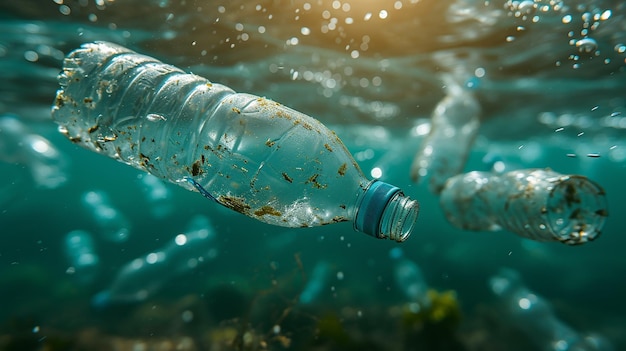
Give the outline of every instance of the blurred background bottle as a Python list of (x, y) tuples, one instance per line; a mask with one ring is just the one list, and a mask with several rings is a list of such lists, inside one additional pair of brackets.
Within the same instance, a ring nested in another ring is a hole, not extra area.
[(404, 294), (411, 304), (417, 304), (418, 311), (429, 308), (431, 304), (430, 298), (428, 294), (429, 287), (420, 268), (416, 263), (405, 256), (403, 250), (399, 248), (392, 248), (389, 253), (390, 257), (394, 262), (393, 270), (393, 274), (396, 285), (402, 292)]
[(95, 307), (103, 308), (112, 304), (140, 302), (153, 295), (166, 283), (175, 277), (194, 269), (206, 261), (213, 259), (217, 256), (217, 250), (215, 246), (215, 234), (208, 218), (198, 215), (189, 222), (187, 231), (177, 235), (164, 246), (147, 254), (134, 259), (122, 267), (108, 288), (94, 296), (92, 302)]
[(130, 222), (127, 218), (121, 211), (114, 207), (106, 193), (102, 191), (97, 190), (93, 191), (89, 191), (83, 194), (82, 201), (84, 205), (98, 225), (101, 237), (105, 240), (115, 242), (123, 242), (128, 240), (130, 231)]
[(329, 285), (332, 271), (331, 270), (331, 265), (325, 261), (318, 261), (315, 265), (307, 280), (306, 284), (299, 296), (298, 304), (305, 305), (309, 305), (317, 301), (327, 288), (330, 292)]
[(35, 183), (38, 187), (51, 189), (56, 188), (64, 184), (67, 180), (67, 158), (57, 150), (49, 140), (31, 130), (21, 121), (17, 117), (10, 115), (2, 115), (0, 118), (0, 160), (9, 163), (19, 163), (27, 166)]
[(473, 93), (468, 89), (463, 87), (450, 76), (445, 74), (444, 80), (446, 95), (437, 105), (432, 113), (430, 131), (423, 141), (420, 149), (414, 159), (411, 170), (411, 176), (415, 182), (427, 178), (430, 191), (437, 195), (441, 192), (447, 179), (462, 172), (480, 125), (480, 118), (481, 107)]
[(441, 194), (440, 203), (449, 222), (462, 229), (478, 231), (491, 231), (506, 229), (523, 237), (539, 241), (558, 241), (572, 245), (585, 243), (593, 240), (600, 235), (608, 213), (604, 190), (599, 185), (583, 176), (577, 175), (563, 175), (548, 169), (527, 169), (498, 174), (476, 171), (458, 175), (448, 180)]
[(141, 188), (145, 195), (149, 203), (151, 213), (154, 218), (162, 218), (168, 216), (173, 210), (172, 200), (170, 191), (162, 180), (148, 173), (138, 175), (141, 183)]
[(66, 234), (64, 241), (64, 250), (69, 266), (66, 272), (75, 276), (76, 280), (84, 284), (89, 284), (95, 279), (99, 268), (99, 257), (96, 251), (93, 239), (92, 234), (83, 230), (74, 230)]
[(489, 287), (498, 298), (500, 306), (499, 310), (502, 320), (524, 333), (540, 350), (547, 351), (610, 351), (614, 348), (604, 337), (594, 334), (583, 335), (578, 332), (556, 317), (549, 302), (537, 295), (526, 287), (518, 272), (505, 268), (500, 270), (498, 274), (489, 279)]
[(400, 189), (384, 182), (368, 180), (338, 137), (317, 120), (270, 100), (249, 94), (237, 93), (225, 86), (217, 84), (112, 43), (98, 42), (85, 45), (69, 54), (59, 77), (60, 86), (53, 109), (53, 118), (71, 141), (204, 195), (231, 209), (269, 224), (292, 227), (305, 227), (352, 221), (355, 229), (375, 237), (403, 241), (411, 233), (418, 214), (418, 204), (404, 195)]

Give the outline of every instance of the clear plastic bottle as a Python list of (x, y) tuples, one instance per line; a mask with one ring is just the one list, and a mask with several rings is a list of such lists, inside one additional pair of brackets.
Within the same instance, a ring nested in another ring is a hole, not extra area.
[(594, 334), (585, 335), (578, 332), (561, 320), (555, 315), (549, 302), (526, 287), (518, 272), (508, 269), (501, 269), (499, 273), (489, 279), (489, 286), (499, 300), (502, 319), (521, 331), (535, 344), (538, 350), (549, 351), (609, 351), (613, 350), (612, 344), (600, 335)]
[(140, 179), (142, 185), (142, 189), (149, 203), (151, 215), (156, 218), (163, 218), (172, 213), (173, 209), (173, 202), (172, 202), (170, 190), (162, 180), (148, 173), (140, 174), (139, 180)]
[(113, 242), (125, 242), (129, 237), (131, 227), (130, 222), (126, 216), (112, 204), (108, 196), (104, 191), (94, 190), (83, 193), (82, 202), (86, 208), (92, 215), (99, 228), (100, 235), (102, 239)]
[(155, 293), (166, 283), (173, 278), (186, 272), (194, 269), (202, 263), (217, 257), (217, 252), (215, 245), (215, 234), (209, 220), (203, 216), (197, 216), (191, 220), (186, 231), (178, 235), (164, 246), (152, 252), (132, 260), (122, 267), (108, 289), (96, 294), (92, 300), (93, 306), (101, 308), (120, 303), (133, 303), (143, 301)]
[(50, 189), (57, 188), (67, 182), (67, 159), (52, 143), (41, 135), (37, 134), (15, 116), (9, 115), (2, 115), (0, 118), (0, 161), (15, 163), (19, 163), (27, 166), (37, 186)]
[(81, 230), (74, 230), (65, 235), (64, 245), (64, 249), (66, 257), (70, 266), (67, 270), (67, 273), (76, 276), (78, 281), (84, 284), (91, 283), (96, 277), (97, 272), (99, 268), (99, 257), (96, 251), (93, 239), (91, 233)]
[(308, 278), (307, 282), (299, 296), (298, 301), (300, 305), (310, 305), (319, 300), (324, 290), (327, 289), (330, 291), (329, 285), (332, 271), (331, 270), (331, 265), (325, 261), (318, 261), (315, 265), (313, 270)]
[(500, 174), (484, 172), (471, 172), (450, 178), (441, 194), (440, 203), (449, 222), (462, 229), (480, 231), (491, 231), (506, 229), (523, 237), (539, 241), (558, 241), (572, 245), (581, 244), (595, 239), (600, 235), (608, 213), (604, 190), (599, 185), (583, 176), (577, 175), (563, 175), (548, 169), (526, 169)]
[(438, 104), (432, 114), (430, 131), (423, 141), (420, 149), (414, 159), (411, 170), (411, 176), (415, 182), (427, 178), (430, 191), (435, 194), (439, 194), (445, 185), (447, 179), (462, 172), (468, 157), (469, 152), (477, 134), (480, 124), (481, 107), (473, 93), (459, 84), (451, 76), (445, 76), (444, 81), (446, 85), (446, 95)]
[(305, 227), (352, 221), (355, 229), (378, 238), (390, 238), (397, 241), (404, 241), (413, 229), (418, 213), (418, 203), (404, 196), (398, 187), (379, 181), (369, 181), (336, 135), (315, 119), (270, 100), (245, 93), (236, 93), (231, 89), (117, 45), (104, 42), (86, 44), (69, 54), (59, 77), (60, 87), (51, 114), (71, 141), (204, 195), (229, 208), (269, 224), (292, 227)]
[(431, 301), (428, 293), (429, 287), (420, 268), (416, 263), (405, 256), (403, 250), (397, 247), (390, 250), (390, 258), (395, 262), (394, 267), (394, 279), (397, 287), (402, 291), (412, 304), (417, 304), (416, 307), (420, 310), (425, 309), (430, 307)]

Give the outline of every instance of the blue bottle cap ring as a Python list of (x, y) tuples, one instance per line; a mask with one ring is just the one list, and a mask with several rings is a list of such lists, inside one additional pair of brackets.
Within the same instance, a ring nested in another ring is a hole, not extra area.
[(385, 238), (386, 236), (380, 232), (380, 224), (383, 212), (391, 199), (401, 189), (390, 184), (381, 181), (374, 180), (370, 184), (363, 195), (363, 199), (358, 207), (354, 226), (356, 230), (377, 238)]

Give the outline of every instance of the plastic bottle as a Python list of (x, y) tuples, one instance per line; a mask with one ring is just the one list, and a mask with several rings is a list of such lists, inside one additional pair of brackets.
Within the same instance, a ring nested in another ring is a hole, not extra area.
[(0, 161), (15, 163), (19, 163), (27, 166), (37, 186), (50, 189), (59, 187), (67, 181), (67, 161), (64, 155), (48, 140), (42, 136), (35, 133), (26, 125), (15, 116), (8, 115), (4, 115), (0, 117)]
[(390, 238), (397, 241), (404, 241), (413, 229), (418, 213), (418, 203), (404, 196), (398, 187), (379, 181), (369, 181), (336, 135), (315, 119), (270, 100), (245, 93), (236, 93), (229, 88), (171, 66), (112, 43), (98, 42), (85, 45), (69, 54), (59, 77), (61, 88), (58, 92), (52, 113), (61, 130), (71, 141), (204, 195), (229, 208), (269, 224), (291, 227), (305, 227), (352, 221), (355, 229), (378, 238)]
[(128, 240), (130, 231), (130, 223), (126, 216), (111, 204), (109, 197), (102, 191), (89, 191), (83, 194), (82, 200), (84, 205), (91, 213), (99, 228), (102, 239), (114, 242), (123, 242)]
[(325, 261), (318, 261), (315, 265), (313, 270), (305, 286), (299, 296), (299, 304), (304, 305), (310, 305), (319, 299), (325, 289), (328, 289), (329, 283), (331, 276), (331, 265)]
[(76, 276), (78, 281), (85, 284), (91, 283), (96, 277), (97, 272), (99, 268), (99, 257), (96, 252), (95, 247), (91, 233), (81, 230), (75, 230), (70, 232), (65, 236), (64, 245), (64, 251), (70, 266), (67, 270), (67, 274), (72, 274)]
[(613, 349), (611, 344), (602, 336), (595, 334), (584, 335), (575, 330), (559, 319), (555, 315), (549, 302), (528, 289), (523, 282), (518, 272), (508, 269), (501, 269), (499, 273), (488, 281), (492, 291), (498, 298), (501, 307), (499, 311), (502, 315), (502, 320), (509, 323), (514, 327), (523, 332), (540, 350), (547, 351), (608, 351)]
[(174, 239), (161, 248), (133, 260), (122, 267), (108, 289), (96, 294), (92, 300), (93, 306), (102, 308), (113, 304), (141, 302), (155, 293), (166, 283), (173, 278), (186, 272), (194, 269), (202, 263), (216, 257), (217, 253), (214, 242), (215, 234), (208, 219), (202, 215), (191, 220), (187, 232), (176, 235)]
[(420, 268), (416, 263), (405, 256), (403, 250), (397, 247), (390, 250), (390, 258), (395, 262), (393, 270), (394, 270), (394, 279), (397, 286), (412, 304), (416, 303), (419, 310), (429, 308), (431, 304), (430, 298), (428, 294), (429, 287), (424, 277)]
[(142, 184), (142, 189), (150, 205), (150, 211), (154, 218), (163, 218), (170, 214), (173, 210), (173, 206), (170, 192), (162, 180), (148, 173), (141, 174), (139, 178)]
[(503, 228), (523, 237), (539, 241), (558, 241), (572, 245), (581, 244), (595, 239), (600, 235), (608, 213), (604, 190), (599, 185), (583, 176), (577, 175), (563, 175), (548, 169), (529, 169), (514, 171), (502, 174), (496, 174), (485, 172), (471, 172), (450, 178), (441, 194), (440, 203), (449, 222), (462, 229), (480, 231), (495, 231)]
[(414, 181), (418, 181), (424, 178), (428, 179), (429, 190), (435, 194), (439, 194), (442, 190), (447, 179), (462, 172), (480, 125), (480, 105), (472, 92), (461, 86), (451, 77), (445, 77), (447, 95), (439, 102), (431, 116), (431, 128), (414, 159), (411, 170), (411, 175)]

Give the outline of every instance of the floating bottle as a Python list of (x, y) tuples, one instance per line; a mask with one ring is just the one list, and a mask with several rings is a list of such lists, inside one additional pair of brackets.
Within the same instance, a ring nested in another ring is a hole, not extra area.
[(67, 270), (67, 273), (76, 276), (78, 281), (86, 284), (91, 283), (96, 276), (99, 266), (99, 257), (96, 252), (94, 242), (91, 233), (81, 230), (74, 230), (65, 235), (64, 246), (65, 254), (70, 265)]
[(140, 302), (154, 294), (166, 283), (173, 278), (194, 269), (204, 262), (217, 257), (217, 252), (215, 245), (215, 234), (209, 220), (203, 216), (197, 216), (191, 220), (185, 233), (177, 234), (175, 238), (161, 248), (133, 260), (122, 267), (108, 289), (101, 292), (94, 296), (92, 302), (95, 307), (105, 307), (112, 304)]
[(173, 206), (170, 192), (162, 180), (148, 173), (144, 173), (139, 176), (142, 185), (142, 189), (149, 203), (151, 214), (156, 218), (162, 218), (170, 214), (173, 210)]
[(101, 191), (89, 191), (83, 194), (82, 200), (83, 204), (87, 208), (98, 225), (101, 237), (105, 240), (116, 242), (123, 242), (128, 240), (130, 231), (130, 223), (126, 216), (116, 208), (112, 204), (107, 194)]
[(37, 186), (50, 189), (59, 187), (67, 181), (67, 161), (64, 155), (48, 140), (42, 136), (35, 133), (16, 117), (9, 115), (0, 116), (0, 160), (8, 162), (13, 162), (23, 164), (27, 166)]
[(212, 83), (206, 79), (111, 43), (98, 42), (87, 44), (69, 54), (59, 77), (60, 87), (51, 114), (62, 132), (73, 142), (201, 194), (233, 210), (269, 224), (290, 227), (305, 227), (352, 221), (355, 229), (375, 237), (403, 241), (411, 233), (418, 214), (418, 203), (405, 196), (399, 188), (381, 181), (371, 181), (366, 178), (339, 138), (317, 120), (270, 100), (245, 93), (237, 93), (223, 85)]
[(397, 247), (390, 250), (390, 258), (395, 262), (393, 275), (396, 285), (403, 293), (412, 304), (417, 304), (417, 309), (420, 310), (425, 309), (430, 307), (431, 303), (428, 293), (429, 287), (424, 277), (420, 268), (416, 263), (405, 256), (403, 250)]
[(472, 92), (456, 83), (452, 77), (445, 77), (447, 95), (436, 106), (431, 117), (431, 128), (414, 159), (411, 170), (411, 176), (415, 182), (427, 178), (430, 191), (437, 195), (441, 192), (447, 179), (462, 172), (480, 125), (480, 105)]
[(329, 289), (329, 285), (331, 276), (331, 265), (325, 261), (318, 261), (315, 265), (307, 282), (299, 296), (299, 304), (304, 305), (310, 305), (319, 299), (325, 289)]
[(492, 231), (505, 229), (526, 238), (539, 241), (559, 241), (571, 245), (582, 244), (597, 238), (600, 234), (608, 214), (605, 193), (601, 186), (581, 175), (563, 175), (548, 169), (527, 169), (498, 174), (476, 171), (458, 175), (448, 180), (441, 194), (440, 203), (449, 222), (462, 229), (478, 231)]
[(612, 344), (599, 334), (591, 334), (585, 335), (580, 333), (562, 321), (555, 315), (549, 302), (537, 295), (526, 287), (518, 272), (508, 269), (501, 269), (499, 273), (488, 281), (492, 291), (498, 298), (500, 305), (499, 311), (503, 320), (522, 332), (541, 350), (546, 351), (609, 351), (613, 350)]

